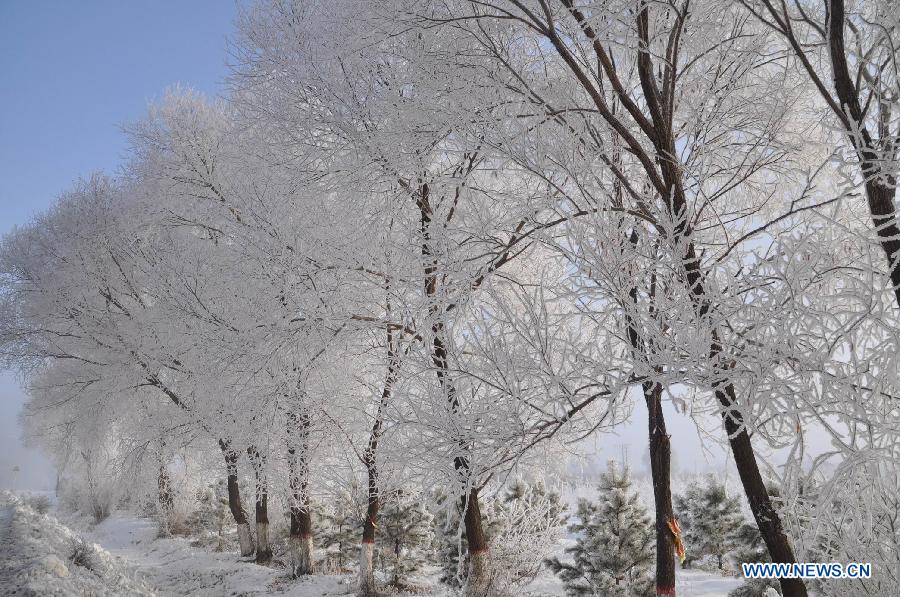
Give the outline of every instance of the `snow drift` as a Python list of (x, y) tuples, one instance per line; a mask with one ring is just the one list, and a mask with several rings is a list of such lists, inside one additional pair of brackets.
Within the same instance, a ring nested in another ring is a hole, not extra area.
[(38, 512), (10, 492), (1, 492), (0, 498), (0, 584), (8, 596), (78, 595), (107, 596), (154, 596), (153, 591), (118, 559), (97, 545), (88, 542), (52, 517)]

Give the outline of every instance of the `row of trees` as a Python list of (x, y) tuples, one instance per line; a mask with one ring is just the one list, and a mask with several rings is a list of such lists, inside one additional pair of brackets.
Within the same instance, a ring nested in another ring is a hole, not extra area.
[[(153, 471), (161, 511), (166, 511), (169, 469), (185, 449), (220, 463), (243, 554), (269, 559), (269, 496), (282, 497), (290, 514), (291, 570), (304, 575), (312, 570), (312, 504), (315, 493), (358, 487), (367, 504), (360, 542), (360, 595), (376, 593), (373, 560), (381, 496), (404, 486), (441, 487), (459, 510), (460, 537), (466, 537), (468, 595), (489, 595), (497, 581), (482, 501), (511, 470), (526, 468), (549, 446), (614, 427), (630, 414), (632, 387), (646, 403), (653, 486), (657, 594), (674, 594), (675, 564), (669, 439), (662, 405), (671, 396), (694, 411), (719, 413), (749, 507), (772, 560), (792, 563), (823, 530), (809, 524), (835, 509), (834, 554), (891, 562), (900, 539), (889, 521), (897, 488), (900, 248), (894, 193), (898, 160), (897, 21), (889, 1), (807, 3), (617, 0), (590, 4), (570, 1), (308, 2), (261, 0), (239, 18), (229, 97), (216, 103), (179, 89), (127, 131), (134, 150), (122, 176), (81, 181), (49, 211), (6, 237), (1, 250), (3, 363), (22, 372), (31, 396), (25, 419), (34, 436), (97, 497), (106, 465)], [(256, 531), (251, 533), (238, 467), (251, 472)], [(765, 444), (783, 450), (788, 466), (772, 470), (758, 451)], [(792, 509), (779, 511), (765, 487), (776, 476)], [(834, 450), (810, 455), (807, 436), (825, 433)], [(782, 579), (784, 595), (806, 595), (802, 581)], [(853, 550), (841, 552), (847, 524), (857, 528)], [(832, 498), (851, 487), (859, 500), (838, 503)]]
[[(573, 557), (571, 562), (554, 557), (545, 562), (563, 581), (567, 595), (603, 595), (611, 597), (649, 597), (656, 594), (653, 573), (655, 550), (653, 525), (645, 505), (633, 486), (628, 467), (621, 468), (610, 462), (599, 483), (597, 502), (579, 499), (569, 531), (577, 535), (576, 543), (565, 551)], [(703, 484), (693, 483), (674, 499), (675, 510), (683, 532), (682, 567), (689, 567), (697, 560), (712, 558), (719, 570), (723, 570), (727, 561), (736, 564), (767, 561), (768, 554), (757, 527), (746, 522), (738, 496), (729, 495), (725, 485), (708, 476)], [(765, 597), (765, 590), (773, 581), (748, 581), (733, 592), (734, 597)]]

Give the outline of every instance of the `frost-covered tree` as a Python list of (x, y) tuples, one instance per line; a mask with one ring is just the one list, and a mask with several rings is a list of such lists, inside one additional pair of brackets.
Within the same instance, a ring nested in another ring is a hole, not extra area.
[[(386, 324), (406, 330), (415, 342), (407, 357), (421, 374), (409, 386), (414, 405), (408, 411), (420, 427), (419, 469), (454, 491), (461, 504), (470, 549), (468, 593), (479, 596), (490, 591), (490, 551), (480, 516), (479, 491), (501, 457), (508, 468), (512, 453), (528, 445), (528, 438), (512, 434), (503, 425), (484, 427), (485, 420), (505, 421), (505, 409), (464, 360), (470, 302), (530, 246), (528, 238), (551, 214), (538, 214), (532, 200), (545, 192), (538, 181), (515, 176), (515, 163), (494, 159), (478, 130), (485, 125), (476, 114), (457, 122), (443, 113), (472, 96), (466, 89), (446, 87), (453, 67), (430, 53), (454, 46), (460, 37), (450, 29), (412, 29), (402, 23), (402, 3), (373, 7), (354, 2), (296, 4), (260, 1), (241, 23), (242, 64), (235, 78), (237, 104), (262, 132), (272, 151), (303, 155), (302, 163), (329, 164), (320, 184), (355, 203), (370, 218), (360, 230), (376, 229), (390, 249), (391, 270), (381, 269), (382, 263), (360, 263), (360, 272), (389, 292), (395, 314)], [(386, 311), (369, 302), (367, 319), (383, 325)], [(371, 567), (362, 555), (361, 586), (369, 583)], [(371, 550), (370, 531), (362, 540), (361, 551)], [(354, 50), (347, 52), (347, 41), (352, 39)]]
[(900, 526), (898, 520), (900, 501), (900, 478), (892, 460), (885, 458), (883, 453), (866, 450), (844, 460), (834, 471), (822, 471), (819, 466), (835, 454), (824, 454), (804, 478), (802, 486), (788, 490), (794, 506), (791, 510), (795, 518), (796, 533), (808, 546), (809, 560), (825, 562), (867, 562), (872, 564), (872, 579), (848, 582), (844, 579), (818, 579), (815, 583), (816, 589), (823, 595), (831, 597), (861, 597), (865, 595), (889, 595), (895, 593), (900, 579)]
[(578, 534), (575, 545), (566, 550), (574, 558), (572, 563), (555, 558), (547, 560), (547, 564), (562, 580), (568, 595), (607, 595), (615, 597), (641, 597), (655, 595), (653, 573), (654, 551), (653, 528), (646, 509), (633, 489), (628, 468), (619, 469), (611, 460), (606, 472), (602, 474), (596, 503), (581, 499), (574, 515), (577, 520), (568, 526), (570, 531)]
[[(453, 497), (438, 491), (433, 499), (434, 538), (436, 559), (441, 568), (439, 582), (458, 589), (466, 584), (469, 567), (467, 559), (468, 549), (468, 540), (462, 520), (461, 506)], [(485, 536), (488, 540), (500, 523), (493, 515), (493, 500), (485, 501), (485, 507), (482, 512)]]
[(339, 573), (344, 572), (357, 563), (356, 558), (358, 554), (358, 536), (361, 525), (359, 514), (352, 506), (340, 500), (329, 507), (324, 507), (319, 509), (317, 518), (321, 526), (320, 531), (317, 535), (317, 541), (320, 547), (325, 553), (325, 568)]
[[(900, 166), (900, 119), (897, 112), (900, 107), (900, 31), (897, 24), (896, 7), (890, 0), (859, 1), (843, 0), (774, 2), (770, 0), (740, 0), (747, 10), (778, 34), (796, 61), (795, 68), (801, 72), (812, 92), (822, 98), (821, 110), (827, 111), (844, 137), (846, 146), (840, 153), (841, 162), (848, 166), (849, 187), (861, 187), (865, 194), (872, 229), (886, 259), (887, 277), (894, 295), (896, 308), (900, 308), (900, 225), (896, 209), (897, 177)], [(824, 142), (834, 143), (832, 134)]]
[[(660, 489), (655, 498), (659, 552), (671, 549), (666, 465), (668, 445), (656, 401), (674, 379), (696, 386), (718, 410), (754, 517), (776, 561), (793, 562), (796, 558), (777, 512), (765, 491), (760, 461), (750, 441), (751, 405), (757, 397), (738, 372), (742, 341), (727, 322), (745, 296), (732, 281), (752, 258), (751, 244), (797, 214), (833, 203), (833, 199), (805, 192), (801, 174), (783, 191), (789, 198), (772, 210), (770, 182), (784, 178), (791, 156), (786, 149), (796, 138), (784, 123), (796, 94), (773, 94), (765, 30), (736, 7), (712, 2), (671, 3), (491, 2), (437, 2), (417, 11), (421, 21), (465, 30), (478, 51), (472, 52), (471, 85), (489, 85), (512, 113), (491, 142), (548, 185), (570, 227), (555, 245), (581, 274), (584, 304), (616, 303), (624, 330), (635, 331), (643, 343), (633, 344), (635, 377), (644, 383), (653, 421), (650, 427), (651, 456)], [(674, 559), (660, 556), (657, 590), (673, 591)], [(802, 582), (788, 579), (783, 582), (790, 595), (806, 595)], [(615, 255), (634, 240), (621, 262)], [(723, 85), (722, 71), (734, 84)], [(762, 85), (743, 85), (752, 78)]]
[(691, 484), (682, 495), (675, 496), (675, 510), (681, 523), (686, 551), (692, 561), (706, 555), (715, 556), (719, 570), (723, 568), (729, 555), (741, 544), (740, 537), (748, 532), (744, 527), (739, 497), (728, 494), (726, 486), (708, 474), (703, 484)]
[(432, 546), (434, 537), (433, 518), (426, 506), (424, 496), (408, 490), (396, 490), (387, 495), (380, 515), (378, 528), (379, 564), (390, 586), (402, 588), (410, 576), (419, 571), (433, 560)]
[[(428, 519), (417, 504), (394, 499), (397, 488), (442, 492), (432, 514), (442, 578), (474, 597), (521, 590), (558, 538), (560, 499), (537, 484), (500, 485), (497, 480), (540, 473), (539, 452), (620, 424), (638, 395), (646, 402), (654, 513), (657, 594), (674, 592), (673, 521), (678, 513), (692, 556), (733, 554), (736, 499), (693, 487), (673, 511), (669, 478), (672, 449), (663, 411), (667, 399), (719, 415), (767, 557), (780, 563), (805, 558), (868, 559), (896, 570), (900, 338), (895, 191), (898, 159), (897, 22), (891, 2), (722, 0), (684, 2), (544, 0), (337, 1), (256, 0), (239, 16), (229, 94), (216, 102), (176, 89), (127, 130), (133, 148), (123, 176), (82, 180), (49, 211), (7, 235), (0, 248), (0, 357), (26, 382), (28, 436), (50, 453), (62, 472), (63, 494), (98, 518), (134, 497), (154, 503), (164, 530), (193, 493), (175, 482), (186, 462), (203, 470), (202, 487), (220, 480), (244, 556), (270, 559), (269, 510), (283, 505), (290, 521), (286, 560), (292, 576), (313, 572), (313, 496), (349, 493), (357, 527), (340, 511), (324, 531), (342, 570), (359, 561), (359, 595), (376, 595), (376, 547), (394, 540), (389, 576), (398, 585), (419, 557), (411, 546)], [(555, 561), (561, 575), (584, 573), (571, 590), (643, 592), (646, 567), (625, 570), (614, 549), (596, 570), (591, 549), (611, 542), (611, 511), (624, 511), (633, 530), (645, 521), (622, 473), (609, 471), (602, 503), (580, 507), (578, 566)], [(764, 471), (780, 477), (787, 498), (773, 501), (762, 481)], [(812, 455), (808, 435), (827, 433), (833, 451)], [(644, 563), (647, 548), (633, 531), (626, 546)], [(786, 456), (781, 469), (764, 460), (763, 444)], [(784, 595), (804, 597), (804, 583), (785, 578)], [(874, 586), (892, 588), (897, 581), (888, 571)], [(206, 494), (200, 518), (216, 516)]]
[[(487, 537), (492, 542), (498, 567), (494, 571), (493, 585), (498, 590), (515, 591), (534, 579), (542, 565), (542, 561), (552, 553), (564, 521), (562, 516), (563, 508), (558, 494), (549, 490), (540, 482), (529, 482), (518, 479), (508, 486), (501, 488), (497, 495), (485, 501), (483, 514)], [(467, 541), (464, 525), (460, 525), (460, 514), (445, 495), (438, 493), (435, 499), (434, 528), (436, 558), (441, 567), (441, 582), (452, 587), (464, 586), (468, 567), (465, 560)]]

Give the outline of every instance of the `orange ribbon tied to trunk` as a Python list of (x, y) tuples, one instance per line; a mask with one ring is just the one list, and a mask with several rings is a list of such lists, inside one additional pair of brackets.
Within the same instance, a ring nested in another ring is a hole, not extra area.
[(669, 518), (667, 522), (668, 526), (674, 537), (674, 544), (676, 553), (681, 563), (684, 563), (686, 556), (686, 551), (682, 540), (681, 529), (677, 519)]

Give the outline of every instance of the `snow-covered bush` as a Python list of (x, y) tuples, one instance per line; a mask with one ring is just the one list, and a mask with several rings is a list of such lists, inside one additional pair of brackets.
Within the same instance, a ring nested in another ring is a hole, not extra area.
[(329, 505), (321, 506), (315, 510), (317, 515), (318, 531), (315, 536), (316, 543), (324, 552), (323, 566), (325, 571), (336, 573), (342, 573), (350, 571), (357, 563), (359, 558), (359, 547), (362, 531), (362, 519), (356, 506), (347, 493), (337, 496), (336, 501)]
[(744, 521), (740, 506), (740, 497), (733, 495), (729, 495), (724, 484), (715, 479), (712, 475), (707, 475), (703, 484), (690, 484), (683, 494), (675, 494), (673, 502), (674, 512), (682, 528), (687, 557), (685, 561), (687, 565), (706, 556), (713, 556), (718, 569), (723, 569), (728, 556), (739, 546), (739, 535)]
[(115, 460), (107, 446), (96, 446), (82, 450), (80, 454), (82, 459), (80, 483), (70, 485), (70, 490), (77, 493), (82, 510), (90, 513), (95, 522), (100, 522), (108, 517), (115, 506), (119, 496), (121, 486), (118, 481), (118, 477)]
[(49, 512), (51, 505), (51, 501), (48, 495), (42, 494), (34, 494), (23, 497), (24, 500), (27, 505), (40, 514), (45, 514)]
[(98, 565), (95, 559), (95, 551), (93, 547), (87, 543), (80, 537), (74, 537), (71, 542), (70, 552), (68, 558), (73, 564), (87, 569), (93, 571)]
[[(561, 517), (564, 509), (558, 494), (549, 490), (540, 482), (531, 483), (516, 481), (492, 499), (484, 499), (481, 505), (483, 524), (491, 551), (494, 588), (499, 594), (520, 592), (515, 588), (528, 584), (540, 571), (543, 561), (553, 552), (564, 523)], [(436, 556), (441, 567), (441, 582), (452, 587), (461, 587), (465, 582), (468, 571), (468, 559), (459, 557), (461, 553), (467, 553), (467, 544), (458, 500), (451, 501), (440, 493), (436, 498), (435, 529)]]
[(492, 540), (493, 559), (497, 590), (517, 594), (516, 590), (534, 580), (543, 568), (544, 561), (554, 553), (565, 522), (563, 514), (564, 507), (558, 493), (551, 491), (540, 481), (530, 483), (518, 479), (508, 487), (496, 505), (494, 513), (498, 520)]
[(433, 517), (426, 507), (422, 495), (410, 490), (397, 490), (387, 495), (379, 515), (379, 520), (376, 531), (376, 542), (379, 548), (378, 555), (379, 568), (390, 586), (403, 588), (409, 576), (419, 571), (433, 559), (432, 547), (433, 539)]
[(210, 483), (197, 489), (196, 498), (196, 508), (187, 521), (192, 535), (196, 537), (199, 544), (214, 545), (217, 552), (225, 548), (225, 524), (229, 515), (227, 495), (224, 480), (218, 482)]
[(119, 560), (98, 546), (88, 542), (52, 517), (39, 513), (8, 491), (0, 495), (0, 507), (8, 508), (10, 513), (0, 569), (3, 594), (30, 597), (49, 595), (90, 595), (99, 597), (138, 596), (153, 596), (153, 591)]

